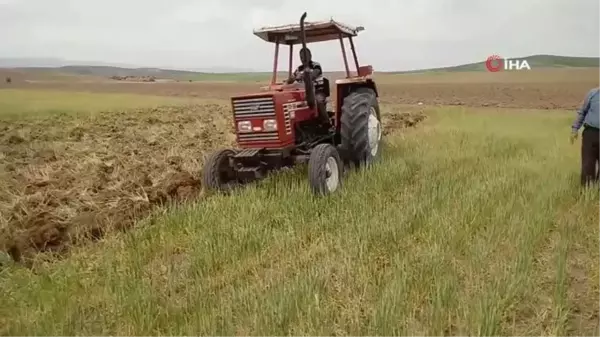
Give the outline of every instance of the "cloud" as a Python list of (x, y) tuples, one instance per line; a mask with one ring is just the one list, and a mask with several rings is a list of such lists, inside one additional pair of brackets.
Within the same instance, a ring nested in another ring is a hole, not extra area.
[[(516, 0), (494, 1), (468, 0), (307, 0), (303, 1), (241, 0), (125, 0), (0, 0), (0, 54), (9, 57), (55, 57), (69, 59), (126, 63), (144, 66), (180, 67), (230, 67), (270, 70), (274, 47), (252, 35), (252, 29), (262, 26), (297, 22), (302, 12), (308, 11), (308, 20), (335, 19), (367, 28), (356, 41), (361, 63), (371, 63), (379, 70), (410, 69), (451, 65), (482, 60), (493, 52), (508, 57), (542, 54), (598, 56), (600, 36), (598, 27), (600, 7), (598, 0)], [(313, 55), (328, 69), (342, 69), (342, 60), (337, 42), (313, 45)]]

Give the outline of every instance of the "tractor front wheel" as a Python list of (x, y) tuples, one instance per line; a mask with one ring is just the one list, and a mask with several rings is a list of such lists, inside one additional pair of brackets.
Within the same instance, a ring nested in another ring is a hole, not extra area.
[(228, 191), (237, 185), (237, 181), (234, 170), (230, 165), (230, 158), (236, 153), (230, 149), (222, 149), (215, 152), (208, 157), (204, 165), (202, 176), (202, 183), (205, 190), (210, 191)]
[(360, 87), (349, 94), (343, 99), (341, 122), (341, 150), (345, 163), (353, 164), (358, 167), (371, 164), (379, 157), (380, 151), (380, 144), (382, 136), (382, 130), (380, 110), (375, 92), (371, 88), (365, 87)]
[(321, 195), (326, 195), (335, 192), (341, 185), (342, 171), (343, 173), (342, 162), (336, 148), (329, 144), (319, 144), (311, 152), (308, 163), (309, 183), (314, 194)]

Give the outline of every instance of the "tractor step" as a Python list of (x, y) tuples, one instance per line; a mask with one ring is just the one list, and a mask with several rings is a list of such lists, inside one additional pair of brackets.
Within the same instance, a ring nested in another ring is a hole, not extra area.
[(253, 167), (244, 167), (238, 168), (238, 170), (236, 171), (243, 173), (258, 172), (260, 171), (260, 167), (256, 167), (257, 166)]
[(251, 181), (262, 178), (263, 177), (263, 173), (260, 166), (245, 166), (237, 168), (237, 174), (238, 178), (244, 181)]
[(234, 157), (237, 158), (252, 158), (257, 156), (261, 150), (259, 149), (244, 149), (237, 153)]

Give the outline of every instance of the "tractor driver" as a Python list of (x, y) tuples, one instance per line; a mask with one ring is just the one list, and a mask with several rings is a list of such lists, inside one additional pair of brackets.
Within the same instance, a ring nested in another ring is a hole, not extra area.
[(313, 81), (318, 82), (319, 79), (322, 79), (322, 68), (319, 63), (312, 60), (312, 56), (311, 52), (307, 47), (306, 49), (302, 48), (299, 53), (302, 64), (296, 69), (291, 77), (287, 81), (288, 84), (292, 84), (296, 81), (302, 82), (302, 75), (304, 68), (305, 59), (305, 55), (304, 51), (306, 50), (306, 52), (308, 59), (306, 63), (312, 74)]
[(310, 49), (306, 48), (302, 48), (300, 51), (300, 57), (302, 64), (296, 69), (291, 77), (287, 81), (288, 85), (297, 82), (302, 82), (303, 78), (302, 77), (304, 69), (305, 59), (305, 55), (304, 51), (306, 50), (307, 59), (306, 62), (307, 66), (311, 71), (311, 77), (315, 86), (315, 97), (320, 116), (329, 127), (330, 122), (328, 114), (326, 110), (326, 99), (323, 75), (323, 72), (320, 64), (312, 60), (312, 55)]

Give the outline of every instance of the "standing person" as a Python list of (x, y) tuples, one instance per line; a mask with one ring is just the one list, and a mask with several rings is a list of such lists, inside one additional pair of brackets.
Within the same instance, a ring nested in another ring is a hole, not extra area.
[(578, 113), (577, 117), (572, 126), (571, 143), (577, 138), (579, 130), (583, 125), (581, 153), (581, 184), (584, 186), (592, 182), (598, 182), (599, 176), (600, 163), (599, 159), (600, 155), (600, 146), (599, 119), (600, 109), (599, 104), (600, 88), (595, 88), (590, 90), (585, 98), (582, 106)]

